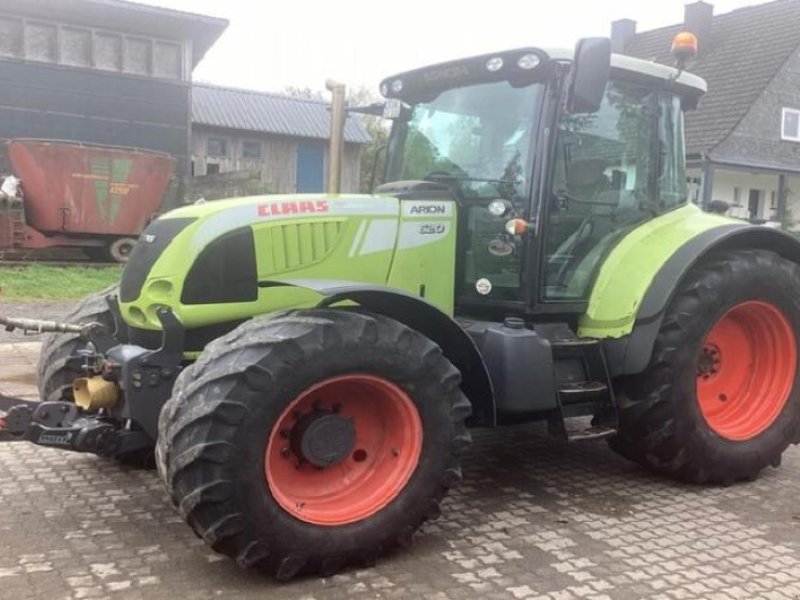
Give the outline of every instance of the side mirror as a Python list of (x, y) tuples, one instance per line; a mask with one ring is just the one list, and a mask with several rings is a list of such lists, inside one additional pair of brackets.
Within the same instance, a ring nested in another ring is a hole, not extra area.
[(611, 54), (611, 44), (609, 38), (584, 38), (577, 42), (569, 85), (567, 100), (567, 110), (571, 113), (593, 113), (598, 111), (601, 105), (609, 77)]

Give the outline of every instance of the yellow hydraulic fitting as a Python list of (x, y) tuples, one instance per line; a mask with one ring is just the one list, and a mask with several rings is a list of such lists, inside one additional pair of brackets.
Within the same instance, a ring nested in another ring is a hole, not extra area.
[(74, 397), (76, 405), (85, 410), (97, 410), (103, 408), (111, 408), (116, 404), (118, 397), (118, 387), (116, 383), (104, 379), (100, 376), (88, 378), (79, 378), (73, 382), (73, 387)]

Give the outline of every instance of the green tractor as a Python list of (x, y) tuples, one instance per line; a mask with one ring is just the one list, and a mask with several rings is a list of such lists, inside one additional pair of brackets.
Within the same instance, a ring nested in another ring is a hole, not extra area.
[(688, 482), (724, 484), (751, 479), (800, 439), (800, 390), (797, 379), (800, 308), (800, 243), (777, 231), (703, 212), (687, 200), (682, 112), (693, 109), (705, 91), (704, 81), (679, 69), (611, 54), (608, 39), (582, 39), (573, 56), (525, 48), (430, 66), (388, 78), (380, 85), (392, 121), (385, 180), (372, 195), (332, 194), (251, 197), (186, 206), (164, 215), (145, 229), (116, 289), (86, 300), (44, 345), (40, 365), (41, 404), (15, 407), (4, 419), (7, 432), (42, 445), (110, 456), (125, 462), (155, 461), (171, 500), (198, 536), (242, 566), (261, 568), (283, 580), (301, 573), (331, 574), (348, 564), (368, 563), (395, 545), (407, 546), (421, 524), (439, 514), (442, 497), (463, 478), (458, 456), (470, 441), (469, 429), (545, 421), (551, 434), (565, 441), (606, 438), (614, 451), (656, 472)]

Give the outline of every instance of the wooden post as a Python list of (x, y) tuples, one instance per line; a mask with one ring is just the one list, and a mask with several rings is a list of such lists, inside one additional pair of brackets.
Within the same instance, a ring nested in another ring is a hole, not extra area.
[(344, 145), (344, 130), (346, 118), (345, 104), (346, 100), (346, 85), (330, 80), (326, 80), (326, 88), (332, 92), (331, 117), (331, 130), (329, 152), (328, 187), (328, 193), (339, 194), (341, 190), (341, 176)]

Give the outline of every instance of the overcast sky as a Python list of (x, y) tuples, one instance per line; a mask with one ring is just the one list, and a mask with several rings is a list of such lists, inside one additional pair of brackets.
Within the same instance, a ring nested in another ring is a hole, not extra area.
[[(393, 2), (360, 0), (139, 0), (150, 4), (227, 18), (231, 24), (194, 73), (196, 81), (279, 92), (289, 85), (323, 90), (325, 78), (332, 77), (355, 87), (363, 85), (375, 91), (380, 80), (393, 73), (444, 60), (523, 46), (571, 48), (580, 36), (608, 35), (611, 20), (628, 17), (637, 21), (639, 31), (682, 22), (686, 0), (527, 0), (487, 0), (470, 3), (460, 0), (397, 0)], [(715, 15), (758, 2), (753, 0), (715, 0)]]

